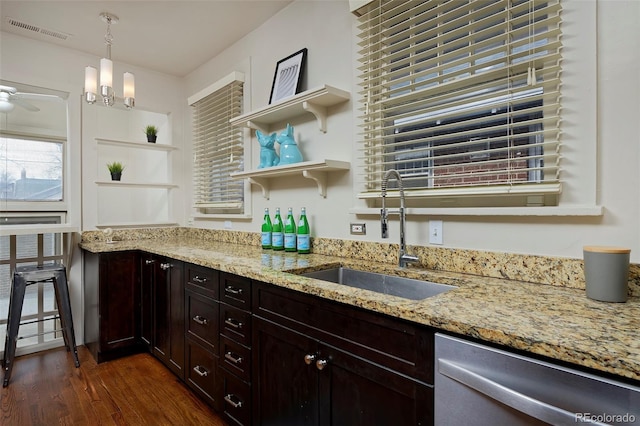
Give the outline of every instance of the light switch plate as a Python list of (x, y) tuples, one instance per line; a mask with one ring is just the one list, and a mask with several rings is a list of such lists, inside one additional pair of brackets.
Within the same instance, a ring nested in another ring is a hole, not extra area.
[(443, 221), (439, 220), (429, 220), (429, 243), (436, 245), (443, 245)]

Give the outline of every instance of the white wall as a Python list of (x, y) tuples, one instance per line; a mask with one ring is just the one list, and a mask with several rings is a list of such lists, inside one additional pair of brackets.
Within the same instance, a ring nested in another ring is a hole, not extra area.
[[(562, 197), (567, 202), (590, 207), (603, 206), (603, 214), (595, 216), (564, 215), (554, 216), (448, 216), (438, 211), (437, 216), (410, 216), (408, 224), (408, 244), (427, 245), (428, 219), (442, 219), (444, 223), (444, 246), (449, 247), (582, 258), (582, 246), (589, 244), (621, 245), (632, 248), (632, 261), (640, 262), (640, 105), (640, 50), (637, 43), (640, 38), (640, 2), (629, 0), (596, 2), (597, 30), (595, 42), (597, 50), (596, 83), (587, 85), (580, 80), (581, 71), (564, 73), (564, 84), (574, 97), (565, 112), (569, 118), (562, 127), (569, 132), (563, 136), (572, 143), (565, 148), (566, 162), (577, 164), (573, 171), (565, 174), (568, 183)], [(312, 120), (298, 119), (294, 123), (299, 144), (307, 160), (326, 158), (346, 160), (356, 163), (357, 90), (354, 67), (355, 51), (353, 29), (355, 18), (349, 14), (347, 1), (296, 1), (261, 27), (186, 77), (187, 92), (191, 95), (234, 69), (235, 65), (250, 58), (251, 106), (258, 108), (267, 105), (275, 66), (278, 60), (304, 47), (309, 48), (306, 89), (327, 83), (352, 92), (352, 102), (335, 107), (329, 119), (327, 134), (320, 133)], [(253, 221), (231, 221), (234, 229), (258, 231), (264, 208), (307, 207), (314, 236), (380, 241), (378, 217), (349, 214), (350, 208), (361, 206), (352, 187), (352, 172), (344, 175), (331, 175), (327, 199), (319, 197), (313, 185), (301, 178), (284, 178), (273, 182), (270, 200), (265, 200), (256, 186), (251, 191)], [(567, 24), (565, 41), (570, 62), (591, 44), (588, 35)], [(349, 222), (367, 223), (368, 236), (349, 236)], [(259, 163), (256, 137), (252, 139), (253, 150), (247, 168), (255, 169)], [(577, 13), (584, 7), (594, 7), (594, 0), (571, 2)], [(196, 221), (196, 226), (223, 228), (221, 221)], [(397, 222), (391, 224), (391, 241), (397, 241)], [(597, 142), (597, 156), (592, 152)]]
[[(68, 92), (68, 144), (66, 201), (68, 206), (68, 222), (83, 230), (91, 229), (98, 219), (97, 202), (83, 203), (83, 191), (90, 193), (84, 197), (93, 200), (96, 162), (82, 164), (83, 152), (96, 149), (95, 142), (91, 140), (82, 140), (82, 93), (84, 81), (84, 66), (91, 64), (97, 66), (100, 58), (50, 44), (2, 32), (1, 37), (0, 66), (0, 79)], [(137, 108), (169, 114), (173, 121), (172, 135), (173, 143), (181, 147), (183, 142), (184, 124), (184, 112), (186, 108), (183, 81), (177, 78), (115, 62), (114, 67), (114, 76), (121, 76), (125, 66), (136, 75)], [(77, 344), (83, 343), (83, 327), (81, 257), (76, 250), (69, 280), (72, 306)], [(181, 191), (174, 191), (173, 205), (184, 205)], [(184, 172), (180, 168), (174, 180), (184, 187)], [(178, 209), (178, 220), (183, 223), (182, 210)], [(180, 149), (176, 162), (179, 166), (182, 162)], [(120, 203), (117, 193), (114, 197), (114, 204)], [(88, 174), (92, 176), (91, 180), (84, 178)], [(116, 86), (119, 81), (114, 77)], [(84, 225), (90, 223), (90, 228)]]

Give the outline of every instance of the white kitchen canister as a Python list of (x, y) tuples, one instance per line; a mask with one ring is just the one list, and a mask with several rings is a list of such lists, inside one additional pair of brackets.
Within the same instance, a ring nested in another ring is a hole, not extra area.
[(626, 248), (606, 246), (586, 246), (583, 248), (585, 281), (587, 297), (595, 300), (607, 302), (626, 302), (628, 297), (628, 284), (630, 253), (630, 249)]

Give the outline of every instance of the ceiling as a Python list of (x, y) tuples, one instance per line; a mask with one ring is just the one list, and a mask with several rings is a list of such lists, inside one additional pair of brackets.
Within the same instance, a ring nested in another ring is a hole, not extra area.
[[(152, 0), (118, 1), (80, 1), (30, 0), (10, 1), (0, 0), (0, 30), (74, 49), (101, 57), (106, 56), (105, 37), (107, 25), (99, 16), (103, 11), (118, 16), (119, 22), (110, 27), (113, 38), (111, 60), (181, 77), (186, 75), (262, 24), (293, 0), (244, 0), (156, 1)], [(18, 22), (20, 26), (11, 24), (8, 18)], [(31, 29), (23, 28), (25, 23)]]

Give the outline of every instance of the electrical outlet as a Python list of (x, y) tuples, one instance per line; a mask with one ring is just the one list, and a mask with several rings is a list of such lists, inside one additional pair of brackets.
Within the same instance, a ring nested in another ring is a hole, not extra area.
[(443, 243), (443, 221), (439, 220), (429, 220), (429, 244), (442, 245)]
[(232, 222), (228, 220), (224, 222), (224, 229), (232, 229)]
[(350, 226), (350, 233), (353, 235), (366, 235), (366, 224), (362, 223), (351, 223)]

